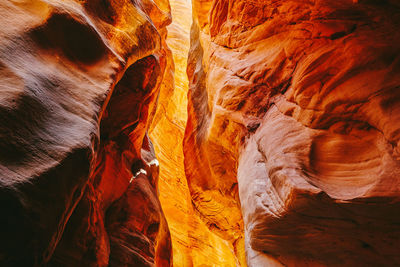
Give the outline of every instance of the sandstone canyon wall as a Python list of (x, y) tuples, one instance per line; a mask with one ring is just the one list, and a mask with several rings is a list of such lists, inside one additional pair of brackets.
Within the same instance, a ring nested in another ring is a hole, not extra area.
[(244, 238), (248, 266), (396, 266), (400, 264), (400, 213), (399, 145), (400, 133), (400, 6), (400, 1), (346, 0), (286, 1), (194, 0), (191, 45), (188, 62), (189, 89), (188, 100), (188, 120), (184, 140), (185, 170), (194, 205), (211, 230), (234, 244), (240, 244)]
[(172, 52), (174, 71), (167, 72), (160, 90), (160, 95), (156, 114), (149, 132), (150, 137), (153, 141), (156, 154), (160, 163), (159, 196), (171, 233), (174, 266), (182, 267), (201, 266), (237, 266), (237, 261), (231, 244), (227, 241), (210, 231), (193, 207), (185, 175), (182, 144), (187, 118), (187, 103), (188, 81), (186, 70), (187, 57), (190, 44), (190, 28), (192, 21), (191, 4), (189, 0), (170, 0), (172, 16), (172, 22), (168, 27), (167, 43)]
[(152, 145), (146, 133), (153, 116), (160, 87), (170, 55), (165, 43), (166, 27), (171, 21), (168, 1), (101, 1), (13, 0), (0, 2), (0, 75), (1, 79), (0, 116), (0, 191), (1, 206), (0, 231), (0, 266), (172, 266), (171, 242), (168, 227), (157, 196), (158, 165)]
[(199, 0), (142, 0), (10, 0), (0, 2), (0, 228), (0, 266), (253, 266), (400, 266), (400, 151), (400, 2), (396, 0), (340, 0), (290, 1)]

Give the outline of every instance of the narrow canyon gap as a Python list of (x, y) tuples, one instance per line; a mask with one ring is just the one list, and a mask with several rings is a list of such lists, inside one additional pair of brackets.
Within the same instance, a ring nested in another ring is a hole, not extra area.
[(187, 104), (188, 82), (186, 71), (190, 42), (190, 29), (192, 22), (191, 2), (184, 0), (170, 0), (172, 16), (172, 23), (168, 27), (167, 43), (173, 55), (174, 72), (167, 73), (160, 90), (160, 98), (154, 121), (149, 130), (150, 137), (153, 141), (156, 154), (160, 164), (160, 176), (159, 180), (160, 200), (171, 232), (173, 252), (174, 266), (237, 266), (238, 261), (235, 255), (234, 247), (232, 243), (220, 237), (208, 229), (207, 224), (201, 219), (193, 206), (185, 175), (183, 151), (182, 143), (187, 119)]
[(0, 266), (162, 266), (194, 267), (201, 266), (400, 266), (400, 158), (398, 145), (400, 134), (400, 0), (293, 0), (287, 1), (201, 0), (10, 0), (0, 2), (0, 118)]

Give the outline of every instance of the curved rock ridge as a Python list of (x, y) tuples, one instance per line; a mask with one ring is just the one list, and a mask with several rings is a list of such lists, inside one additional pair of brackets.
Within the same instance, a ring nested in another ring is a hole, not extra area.
[(161, 88), (156, 114), (149, 132), (149, 136), (153, 141), (156, 154), (160, 163), (160, 176), (159, 183), (160, 199), (171, 233), (174, 266), (184, 267), (197, 266), (237, 266), (236, 261), (231, 244), (209, 230), (193, 207), (184, 171), (183, 151), (182, 144), (187, 117), (187, 103), (188, 81), (186, 73), (187, 57), (190, 44), (190, 28), (192, 20), (190, 0), (171, 0), (172, 23), (168, 27), (167, 43), (171, 50), (173, 57), (173, 62), (167, 62), (174, 65), (174, 72), (166, 71)]
[(0, 266), (339, 266), (400, 266), (400, 178), (400, 3), (396, 0), (340, 0), (290, 1), (200, 0), (165, 0), (11, 0), (0, 2), (0, 170)]
[(248, 266), (358, 266), (375, 265), (394, 266), (400, 264), (400, 258), (396, 251), (400, 245), (399, 215), (400, 173), (399, 153), (400, 103), (400, 35), (397, 29), (400, 23), (400, 6), (398, 1), (298, 1), (201, 1), (193, 0), (194, 15), (188, 66), (189, 85), (188, 104), (188, 119), (184, 141), (185, 169), (194, 205), (211, 230), (227, 240), (237, 242), (244, 237)]
[(0, 194), (2, 215), (0, 221), (0, 266), (34, 266), (38, 265), (61, 266), (172, 266), (172, 251), (169, 230), (157, 195), (158, 165), (152, 145), (146, 133), (153, 116), (160, 86), (170, 54), (165, 43), (166, 27), (172, 20), (168, 0), (146, 1), (102, 1), (13, 0), (0, 2), (0, 21), (3, 26), (0, 30)]

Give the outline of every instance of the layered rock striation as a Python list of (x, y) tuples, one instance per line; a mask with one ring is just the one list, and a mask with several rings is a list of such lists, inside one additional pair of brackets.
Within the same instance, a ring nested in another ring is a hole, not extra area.
[(186, 0), (171, 0), (172, 16), (169, 0), (10, 0), (0, 2), (0, 115), (0, 266), (186, 266), (400, 266), (400, 243), (400, 154), (399, 149), (400, 129), (400, 4), (395, 0), (335, 0), (298, 1), (192, 0), (192, 8)]
[(182, 145), (187, 118), (187, 105), (188, 79), (186, 73), (187, 59), (190, 43), (190, 28), (192, 20), (191, 5), (189, 0), (171, 0), (172, 23), (168, 27), (167, 45), (171, 48), (174, 72), (166, 72), (161, 88), (156, 115), (149, 130), (149, 136), (153, 141), (156, 154), (160, 163), (159, 196), (171, 233), (174, 266), (184, 267), (197, 266), (236, 266), (237, 262), (235, 258), (232, 245), (227, 241), (209, 230), (193, 206), (185, 175), (183, 149)]
[(218, 77), (218, 73), (212, 74), (210, 67), (214, 64), (210, 57), (213, 45), (209, 33), (209, 12), (213, 1), (193, 1), (193, 21), (191, 29), (191, 45), (189, 53), (187, 71), (189, 81), (188, 104), (188, 117), (183, 144), (185, 172), (194, 207), (196, 211), (210, 229), (219, 236), (232, 244), (234, 253), (239, 264), (245, 265), (245, 260), (243, 230), (243, 222), (241, 214), (236, 175), (237, 163), (237, 147), (236, 140), (239, 136), (241, 125), (233, 121), (231, 123), (222, 116), (212, 113), (214, 92), (209, 91), (213, 88), (223, 76)]
[(165, 43), (166, 27), (171, 21), (168, 1), (39, 1), (13, 1), (0, 2), (1, 39), (0, 44), (0, 194), (2, 215), (0, 221), (0, 266), (31, 266), (38, 265), (61, 266), (170, 266), (172, 262), (170, 233), (157, 195), (158, 163), (146, 133), (153, 116), (161, 83), (167, 64), (168, 50)]
[(248, 266), (334, 266), (399, 265), (400, 259), (397, 250), (400, 244), (399, 187), (399, 136), (400, 36), (397, 30), (400, 23), (400, 4), (396, 1), (223, 1), (195, 1), (188, 69), (189, 80), (188, 115), (184, 146), (186, 175), (194, 204), (208, 226), (222, 237), (235, 243), (241, 240), (244, 232)]

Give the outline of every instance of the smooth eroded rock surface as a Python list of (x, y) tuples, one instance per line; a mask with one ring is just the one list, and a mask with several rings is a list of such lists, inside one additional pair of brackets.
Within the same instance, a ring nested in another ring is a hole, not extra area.
[(168, 1), (38, 1), (13, 0), (0, 2), (0, 71), (0, 194), (2, 215), (0, 221), (0, 266), (30, 266), (39, 265), (62, 266), (167, 266), (172, 265), (171, 242), (168, 227), (157, 196), (158, 164), (146, 132), (152, 119), (168, 55), (165, 43), (166, 27), (171, 21)]
[(187, 57), (190, 44), (190, 26), (192, 21), (191, 6), (189, 0), (170, 0), (173, 23), (167, 27), (168, 31), (167, 44), (171, 49), (173, 57), (174, 72), (166, 72), (161, 89), (156, 115), (149, 133), (150, 137), (153, 141), (157, 157), (160, 162), (160, 177), (159, 181), (160, 199), (171, 233), (174, 266), (184, 267), (188, 266), (237, 266), (232, 245), (222, 238), (210, 231), (200, 217), (198, 213), (193, 207), (185, 175), (182, 144), (187, 117), (187, 103), (188, 81), (186, 73)]
[[(397, 251), (400, 244), (400, 218), (398, 214), (400, 189), (399, 136), (400, 36), (397, 29), (400, 23), (400, 6), (398, 1), (223, 1), (193, 1), (194, 13), (188, 69), (189, 85), (188, 123), (186, 128), (184, 149), (186, 174), (194, 203), (211, 229), (227, 240), (240, 240), (244, 230), (248, 266), (309, 266), (322, 265), (335, 266), (398, 265), (400, 261)], [(244, 226), (239, 223), (242, 213)]]
[(400, 3), (396, 0), (331, 0), (299, 1), (192, 0), (192, 6), (184, 0), (160, 0), (9, 0), (0, 2), (0, 241), (0, 266), (200, 266), (400, 266), (400, 200), (400, 31)]

